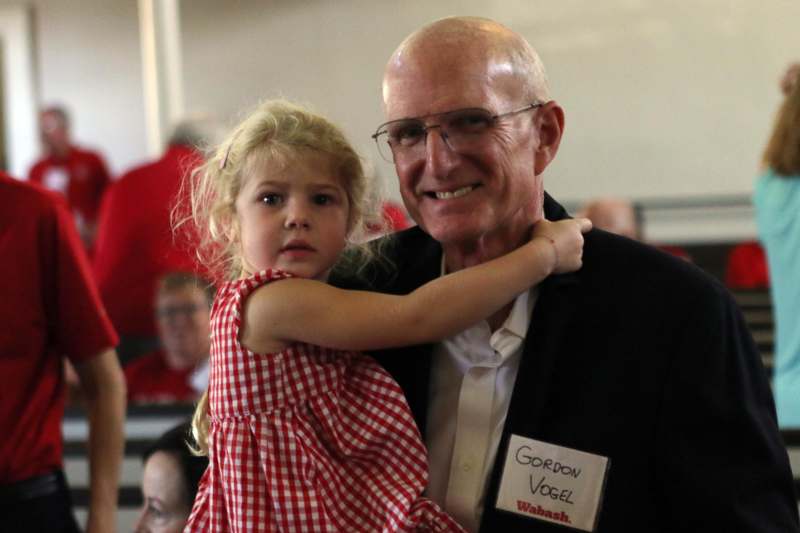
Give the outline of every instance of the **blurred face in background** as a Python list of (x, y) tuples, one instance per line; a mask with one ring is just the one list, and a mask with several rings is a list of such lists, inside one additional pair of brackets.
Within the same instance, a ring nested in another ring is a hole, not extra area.
[(180, 533), (185, 526), (191, 511), (192, 502), (189, 502), (189, 493), (187, 489), (185, 480), (178, 461), (172, 454), (164, 451), (156, 451), (147, 460), (144, 466), (142, 484), (143, 506), (135, 529), (136, 533)]
[(63, 156), (69, 151), (69, 136), (68, 127), (64, 118), (60, 113), (52, 111), (45, 111), (40, 114), (40, 129), (41, 139), (45, 149), (49, 154), (57, 156)]
[(192, 285), (162, 291), (157, 297), (156, 311), (159, 334), (168, 365), (176, 371), (194, 367), (208, 357), (210, 346), (210, 306), (203, 288)]

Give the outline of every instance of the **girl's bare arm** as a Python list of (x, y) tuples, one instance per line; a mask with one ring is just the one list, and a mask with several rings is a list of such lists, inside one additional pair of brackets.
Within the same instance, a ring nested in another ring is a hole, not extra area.
[(342, 290), (318, 281), (294, 278), (268, 284), (258, 289), (246, 300), (241, 341), (249, 349), (258, 353), (273, 351), (276, 345), (301, 342), (345, 350), (370, 350), (432, 342), (462, 331), (496, 312), (512, 300), (521, 292), (541, 281), (553, 272), (565, 272), (580, 268), (583, 234), (592, 224), (584, 218), (553, 223), (545, 221), (546, 229), (536, 231), (532, 240), (507, 255), (433, 280), (407, 295), (391, 295), (373, 292)]

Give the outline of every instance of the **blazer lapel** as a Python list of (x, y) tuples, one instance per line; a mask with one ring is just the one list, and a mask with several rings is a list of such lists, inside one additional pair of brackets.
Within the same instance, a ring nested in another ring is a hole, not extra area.
[[(545, 407), (552, 375), (562, 338), (567, 332), (567, 326), (576, 306), (574, 301), (579, 291), (580, 282), (577, 273), (550, 276), (539, 285), (539, 296), (534, 308), (526, 336), (524, 349), (505, 424), (504, 433), (511, 431), (534, 436)], [(546, 193), (545, 202), (545, 215), (550, 221), (568, 218), (567, 212)]]
[[(546, 412), (551, 379), (555, 369), (560, 346), (568, 332), (567, 326), (575, 306), (571, 304), (575, 299), (579, 282), (574, 273), (551, 277), (540, 285), (540, 293), (534, 308), (531, 323), (528, 329), (522, 356), (504, 427), (487, 489), (480, 531), (491, 531), (513, 519), (495, 508), (501, 477), (511, 433), (532, 438), (541, 438), (543, 417)], [(531, 531), (536, 531), (534, 524), (529, 524)]]
[[(426, 434), (429, 385), (432, 360), (433, 344), (425, 344), (392, 350), (387, 350), (373, 354), (383, 367), (389, 372), (402, 388), (413, 415), (424, 438)], [(390, 292), (397, 294), (406, 294), (440, 275), (442, 250), (440, 245), (417, 228), (413, 228), (396, 237), (407, 241), (397, 248), (406, 251), (404, 256), (394, 258), (396, 277)]]
[(530, 326), (526, 335), (525, 345), (506, 421), (504, 432), (512, 431), (534, 436), (546, 406), (550, 384), (562, 339), (568, 332), (567, 326), (575, 309), (574, 301), (579, 284), (578, 277), (572, 273), (551, 278), (542, 283), (538, 300), (535, 305)]
[[(552, 276), (543, 281), (539, 287), (539, 295), (535, 305), (526, 336), (523, 354), (514, 388), (504, 429), (504, 435), (511, 431), (534, 436), (546, 404), (551, 377), (563, 336), (567, 333), (567, 326), (576, 306), (574, 301), (579, 292), (580, 281), (576, 272)], [(545, 215), (550, 220), (568, 218), (566, 211), (547, 194), (545, 200)]]

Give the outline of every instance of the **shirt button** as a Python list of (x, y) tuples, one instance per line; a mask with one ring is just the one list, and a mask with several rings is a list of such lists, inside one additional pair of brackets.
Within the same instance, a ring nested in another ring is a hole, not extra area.
[(469, 472), (472, 468), (472, 463), (467, 461), (467, 462), (462, 463), (461, 467), (464, 472)]

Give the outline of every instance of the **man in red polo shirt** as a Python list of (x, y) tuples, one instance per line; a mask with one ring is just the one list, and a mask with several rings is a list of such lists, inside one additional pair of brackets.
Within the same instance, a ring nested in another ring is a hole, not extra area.
[(171, 225), (171, 211), (177, 200), (183, 177), (202, 161), (201, 154), (193, 148), (208, 136), (204, 120), (184, 121), (176, 128), (163, 155), (157, 160), (137, 167), (127, 172), (109, 188), (102, 204), (93, 263), (94, 272), (101, 295), (110, 317), (121, 338), (119, 354), (123, 364), (155, 348), (158, 344), (153, 301), (158, 279), (169, 271), (196, 271), (195, 254), (189, 243), (174, 238)]
[(64, 358), (68, 358), (77, 371), (88, 416), (91, 499), (87, 531), (114, 531), (118, 480), (122, 453), (125, 394), (124, 380), (114, 349), (117, 337), (101, 303), (81, 244), (64, 201), (38, 186), (20, 182), (0, 173), (0, 272), (2, 299), (0, 303), (0, 374), (3, 384), (0, 396), (0, 528), (5, 531), (10, 527), (15, 531), (77, 531), (62, 470), (62, 441), (61, 426), (65, 401)]
[(156, 297), (156, 312), (161, 348), (150, 353), (138, 357), (125, 366), (129, 403), (191, 403), (197, 400), (207, 387), (208, 377), (208, 359), (210, 347), (210, 310), (214, 295), (213, 288), (204, 280), (190, 273), (182, 272), (171, 272), (160, 279)]
[(72, 211), (77, 229), (86, 248), (90, 249), (94, 239), (102, 194), (111, 181), (105, 162), (98, 153), (77, 147), (70, 141), (69, 118), (64, 108), (54, 106), (46, 109), (40, 113), (40, 132), (45, 154), (29, 171), (29, 180), (64, 195)]

